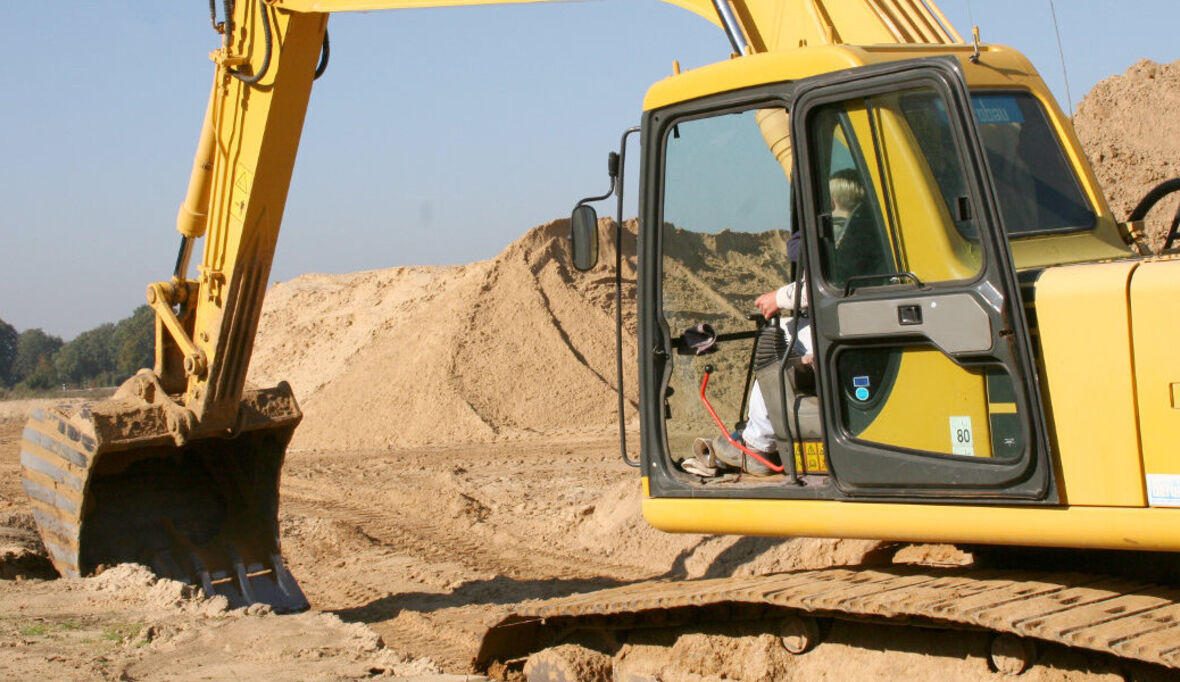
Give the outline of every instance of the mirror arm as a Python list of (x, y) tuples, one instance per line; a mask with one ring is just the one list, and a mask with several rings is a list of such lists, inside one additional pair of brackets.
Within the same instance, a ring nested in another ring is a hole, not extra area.
[(610, 186), (607, 192), (601, 195), (583, 198), (575, 204), (575, 208), (593, 202), (604, 200), (615, 194), (618, 187), (619, 153), (611, 152), (608, 158), (608, 171), (610, 175)]

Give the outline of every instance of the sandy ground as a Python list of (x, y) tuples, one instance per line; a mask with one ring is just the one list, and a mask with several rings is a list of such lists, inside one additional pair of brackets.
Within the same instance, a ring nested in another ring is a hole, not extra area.
[[(582, 277), (567, 270), (563, 221), (536, 227), (494, 259), (464, 266), (396, 269), (343, 275), (306, 275), (271, 289), (249, 375), (260, 386), (290, 379), (305, 413), (283, 471), (280, 524), (284, 555), (314, 608), (301, 616), (274, 616), (264, 609), (238, 610), (128, 565), (82, 580), (54, 580), (20, 488), (19, 441), (22, 424), (36, 402), (0, 403), (0, 678), (19, 680), (329, 680), (379, 677), (412, 680), (471, 680), (469, 663), (484, 628), (522, 600), (558, 596), (658, 577), (687, 578), (747, 575), (861, 562), (880, 554), (872, 541), (662, 535), (641, 521), (637, 473), (619, 462), (615, 432), (612, 282), (606, 266)], [(667, 634), (663, 640), (630, 640), (616, 658), (621, 679), (638, 681), (904, 679), (919, 681), (990, 680), (985, 634), (836, 623), (823, 644), (804, 656), (789, 657), (769, 634), (737, 631)], [(1177, 107), (1163, 107), (1157, 123), (1122, 122), (1131, 106), (1155, 110), (1146, 89), (1162, 87), (1173, 98), (1179, 65), (1141, 64), (1097, 87), (1081, 106), (1077, 125), (1120, 216), (1154, 181), (1179, 174), (1180, 151), (1157, 148), (1152, 132), (1175, 124)], [(728, 280), (761, 292), (775, 280), (758, 244), (726, 244), (726, 262), (668, 264), (669, 276), (685, 278), (702, 296), (745, 297), (708, 273), (742, 273)], [(1124, 672), (1104, 659), (1049, 647), (1022, 680), (1122, 680)], [(904, 550), (898, 560), (963, 561), (953, 548), (923, 547)], [(627, 362), (629, 416), (634, 414), (634, 365)], [(611, 240), (605, 240), (601, 261), (614, 262)], [(626, 294), (634, 293), (634, 271), (624, 271)], [(634, 256), (634, 238), (626, 234), (623, 256)], [(625, 351), (632, 358), (636, 349), (628, 334)]]
[[(865, 541), (673, 536), (653, 531), (639, 519), (637, 476), (618, 461), (615, 441), (603, 436), (522, 439), (514, 442), (393, 450), (349, 451), (300, 450), (289, 453), (282, 489), (281, 531), (284, 553), (314, 608), (298, 616), (275, 616), (262, 609), (228, 610), (222, 598), (206, 599), (178, 583), (157, 579), (138, 567), (120, 566), (92, 579), (48, 580), (19, 488), (18, 454), (19, 420), (0, 422), (0, 564), (12, 579), (0, 581), (0, 677), (7, 679), (213, 680), (230, 679), (324, 680), (387, 678), (411, 680), (471, 680), (469, 663), (484, 628), (521, 600), (558, 596), (650, 578), (742, 575), (858, 562), (877, 545)], [(839, 679), (990, 680), (986, 636), (978, 633), (896, 629), (860, 623), (837, 623), (823, 644), (800, 658), (787, 655), (772, 636), (751, 632), (691, 633), (654, 640), (635, 639), (622, 650), (619, 663), (629, 680), (835, 680)], [(1119, 670), (1104, 660), (1049, 647), (1025, 680), (1122, 680)]]

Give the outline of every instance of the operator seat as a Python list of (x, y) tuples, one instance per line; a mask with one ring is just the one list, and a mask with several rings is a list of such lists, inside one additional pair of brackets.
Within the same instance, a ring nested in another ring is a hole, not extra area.
[[(814, 388), (814, 375), (809, 366), (803, 365), (799, 356), (793, 353), (787, 359), (788, 365), (784, 372), (781, 362), (787, 346), (786, 332), (779, 324), (770, 324), (763, 328), (760, 334), (756, 351), (755, 370), (758, 386), (767, 408), (779, 453), (794, 452), (793, 443), (803, 440), (819, 440), (822, 436), (822, 425), (818, 400)], [(811, 333), (809, 326), (801, 328), (801, 333)]]

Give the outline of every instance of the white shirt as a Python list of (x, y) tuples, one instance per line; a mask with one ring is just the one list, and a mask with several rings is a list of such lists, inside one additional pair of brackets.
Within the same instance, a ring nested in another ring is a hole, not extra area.
[[(781, 310), (792, 311), (794, 307), (795, 287), (795, 282), (791, 282), (779, 288), (775, 293), (776, 304)], [(808, 296), (806, 284), (806, 279), (800, 280), (803, 287), (801, 294), (800, 305), (802, 309), (808, 309)]]

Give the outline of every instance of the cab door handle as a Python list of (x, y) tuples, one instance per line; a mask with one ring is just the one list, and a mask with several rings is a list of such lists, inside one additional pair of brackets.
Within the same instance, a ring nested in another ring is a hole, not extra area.
[(900, 325), (905, 326), (921, 325), (923, 321), (922, 309), (920, 305), (916, 304), (904, 304), (897, 307), (898, 321)]

